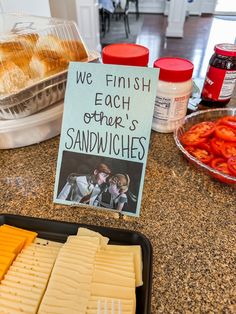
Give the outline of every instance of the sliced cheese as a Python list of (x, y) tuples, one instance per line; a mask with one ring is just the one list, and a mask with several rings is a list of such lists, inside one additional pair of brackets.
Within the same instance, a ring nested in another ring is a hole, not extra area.
[(143, 269), (142, 256), (142, 250), (140, 245), (126, 245), (128, 246), (122, 245), (107, 245), (105, 248), (106, 251), (119, 252), (133, 252), (134, 254), (135, 271), (136, 275), (136, 287), (142, 286), (143, 285), (142, 274)]
[(93, 274), (93, 278), (92, 281), (94, 282), (107, 284), (114, 283), (119, 286), (123, 286), (133, 288), (131, 287), (135, 287), (135, 278), (131, 278), (123, 276), (116, 274), (113, 273), (108, 270), (106, 271), (95, 269)]
[(6, 233), (23, 237), (26, 237), (26, 240), (25, 245), (26, 245), (33, 242), (35, 239), (37, 235), (37, 233), (32, 231), (27, 230), (20, 228), (14, 227), (9, 225), (3, 224), (0, 228), (0, 233)]
[(114, 298), (131, 299), (135, 299), (135, 288), (126, 287), (111, 285), (100, 283), (96, 283), (92, 282), (91, 287), (91, 295), (97, 296)]
[(80, 227), (78, 230), (77, 235), (79, 236), (83, 236), (98, 237), (100, 239), (100, 243), (101, 247), (105, 247), (108, 243), (109, 242), (109, 238), (107, 237), (102, 236), (100, 233), (96, 232), (86, 228)]

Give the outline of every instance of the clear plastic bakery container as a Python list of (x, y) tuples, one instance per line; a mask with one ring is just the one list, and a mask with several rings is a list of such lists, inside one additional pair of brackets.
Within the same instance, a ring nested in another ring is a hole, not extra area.
[(34, 16), (29, 15), (0, 13), (0, 62), (1, 66), (0, 73), (0, 119), (16, 119), (28, 116), (45, 108), (62, 99), (64, 96), (67, 77), (67, 70), (70, 61), (90, 62), (96, 60), (99, 56), (97, 52), (88, 51), (80, 35), (76, 24), (72, 21), (68, 21), (60, 19)]
[(21, 119), (13, 120), (0, 120), (0, 149), (8, 149), (22, 147), (38, 143), (56, 136), (60, 134), (61, 130), (62, 117), (63, 113), (63, 100), (57, 103), (36, 113)]

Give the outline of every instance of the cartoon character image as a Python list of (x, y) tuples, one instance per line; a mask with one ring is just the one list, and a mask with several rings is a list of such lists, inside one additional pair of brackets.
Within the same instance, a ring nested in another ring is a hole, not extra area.
[(96, 199), (101, 193), (101, 188), (105, 183), (111, 172), (110, 168), (104, 163), (100, 163), (94, 170), (92, 174), (83, 175), (72, 173), (67, 177), (67, 182), (59, 194), (57, 198), (63, 200), (68, 200), (74, 202), (82, 203), (92, 205), (96, 205), (97, 203)]

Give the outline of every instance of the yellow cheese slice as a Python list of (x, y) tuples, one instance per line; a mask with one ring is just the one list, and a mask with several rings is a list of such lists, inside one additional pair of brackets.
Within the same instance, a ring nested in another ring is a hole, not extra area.
[(12, 265), (9, 269), (9, 271), (12, 271), (21, 273), (22, 275), (24, 274), (38, 277), (48, 279), (49, 275), (49, 273), (44, 273), (37, 270), (31, 270), (33, 269), (29, 270), (24, 268), (20, 268), (16, 266), (14, 266)]
[(43, 278), (44, 277), (39, 277), (38, 273), (34, 274), (33, 273), (29, 274), (23, 273), (15, 271), (9, 269), (6, 276), (11, 276), (15, 278), (17, 280), (27, 280), (32, 282), (33, 283), (42, 284), (42, 285), (47, 283), (47, 276)]
[(44, 304), (41, 303), (40, 307), (38, 311), (38, 314), (63, 314), (67, 313), (72, 314), (78, 314), (78, 310), (70, 309), (69, 312), (67, 307), (58, 306), (56, 304), (55, 306), (51, 306)]
[(29, 305), (34, 307), (35, 311), (36, 311), (37, 308), (39, 303), (39, 300), (31, 299), (27, 297), (18, 295), (13, 295), (7, 292), (0, 291), (0, 299), (10, 300), (11, 301), (17, 304), (24, 304)]
[(39, 244), (40, 245), (54, 247), (60, 249), (63, 245), (63, 243), (53, 241), (44, 239), (42, 238), (36, 237), (36, 239), (34, 241), (35, 244)]
[(0, 246), (3, 247), (5, 246), (7, 251), (8, 246), (14, 247), (15, 248), (14, 251), (15, 253), (19, 253), (23, 247), (25, 242), (25, 238), (16, 240), (9, 237), (6, 240), (6, 237), (0, 235)]
[(11, 300), (0, 298), (0, 310), (2, 306), (9, 307), (22, 312), (23, 313), (36, 313), (35, 310), (34, 306), (33, 306), (26, 304), (18, 304)]
[(1, 314), (23, 314), (26, 312), (22, 312), (21, 310), (12, 309), (14, 308), (8, 306), (2, 305), (1, 306)]
[(41, 296), (39, 292), (37, 293), (29, 291), (22, 289), (16, 288), (18, 287), (8, 286), (1, 284), (0, 287), (0, 292), (5, 292), (13, 295), (22, 296), (32, 299), (37, 301), (38, 300), (42, 297)]
[(51, 268), (52, 267), (52, 263), (47, 261), (42, 261), (41, 259), (39, 260), (32, 260), (26, 257), (18, 255), (16, 260), (15, 261), (15, 262), (19, 262), (24, 264), (26, 265), (30, 265), (37, 266), (47, 269), (47, 268)]
[(19, 284), (26, 285), (33, 287), (39, 288), (42, 289), (45, 287), (45, 283), (39, 282), (37, 282), (33, 280), (20, 277), (20, 278), (15, 276), (8, 273), (7, 273), (4, 278), (4, 280), (8, 280)]
[(28, 291), (33, 293), (40, 294), (42, 290), (41, 287), (36, 287), (29, 285), (24, 284), (26, 283), (18, 283), (15, 281), (7, 280), (5, 279), (1, 281), (1, 286), (7, 286), (12, 288), (16, 288), (16, 289)]
[(19, 228), (4, 224), (0, 228), (0, 233), (4, 232), (5, 233), (9, 233), (13, 235), (17, 235), (20, 236), (25, 237), (27, 238), (25, 244), (26, 245), (33, 242), (35, 239), (37, 235), (37, 233), (32, 231), (27, 230)]
[(17, 259), (13, 262), (13, 263), (11, 267), (14, 267), (12, 266), (19, 268), (19, 271), (23, 271), (26, 270), (31, 271), (36, 271), (40, 273), (49, 274), (50, 274), (51, 270), (53, 266), (54, 265), (50, 265), (46, 264), (46, 266), (39, 266), (32, 264), (27, 264), (23, 263)]
[(17, 249), (15, 245), (13, 244), (14, 245), (10, 244), (6, 245), (8, 246), (4, 245), (0, 245), (0, 252), (10, 252), (15, 253)]

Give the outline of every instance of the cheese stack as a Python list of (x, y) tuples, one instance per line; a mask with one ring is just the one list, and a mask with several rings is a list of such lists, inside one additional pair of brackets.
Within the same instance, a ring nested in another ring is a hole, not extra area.
[(40, 314), (50, 314), (59, 313), (64, 314), (67, 312), (71, 314), (85, 313), (90, 295), (92, 278), (94, 266), (94, 261), (96, 253), (100, 247), (100, 239), (96, 237), (82, 236), (69, 236), (66, 243), (62, 247), (58, 256), (46, 291), (38, 312)]
[[(123, 314), (131, 314), (135, 313), (136, 307), (136, 303), (135, 288), (136, 284), (135, 263), (135, 255), (137, 264), (141, 265), (140, 259), (141, 259), (141, 247), (136, 245), (134, 250), (129, 247), (121, 246), (121, 251), (116, 248), (120, 246), (111, 246), (111, 249), (108, 249), (108, 238), (104, 237), (98, 233), (80, 227), (77, 234), (84, 237), (89, 236), (100, 237), (101, 249), (96, 254), (94, 262), (94, 268), (91, 286), (91, 293), (86, 312), (86, 314), (94, 314), (98, 313), (98, 306), (101, 310), (101, 312), (105, 312), (106, 306), (109, 314), (113, 308), (115, 314), (122, 313), (118, 311), (121, 310)], [(138, 271), (137, 281), (138, 285), (142, 285), (142, 270), (140, 276), (140, 272), (141, 267), (137, 266)]]
[(39, 240), (34, 243), (28, 244), (17, 257), (1, 282), (0, 287), (0, 313), (3, 314), (28, 313), (26, 314), (36, 313), (40, 302), (46, 288), (48, 280), (60, 247), (58, 244), (54, 244), (54, 242), (42, 240), (42, 241)]
[(37, 234), (37, 233), (14, 227), (5, 224), (0, 227), (0, 281), (1, 281), (18, 253), (21, 251), (24, 246), (32, 242), (33, 241)]

